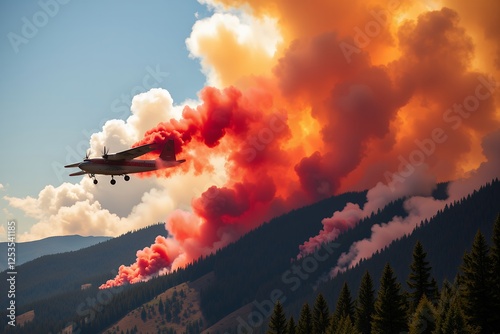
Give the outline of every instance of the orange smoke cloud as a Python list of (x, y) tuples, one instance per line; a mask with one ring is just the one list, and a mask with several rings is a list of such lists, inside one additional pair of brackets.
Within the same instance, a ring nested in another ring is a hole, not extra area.
[(142, 250), (138, 250), (136, 254), (137, 258), (135, 263), (129, 266), (120, 265), (118, 275), (113, 279), (102, 285), (101, 288), (104, 288), (121, 285), (125, 283), (135, 283), (148, 278), (165, 268), (169, 268), (173, 260), (171, 256), (175, 257), (179, 255), (176, 251), (176, 247), (172, 240), (161, 236), (157, 236), (154, 244), (150, 247), (146, 247)]
[[(264, 57), (262, 45), (240, 44), (228, 26), (219, 22), (212, 37), (205, 35), (200, 40), (198, 53), (205, 53), (204, 66), (220, 74), (219, 78), (234, 85), (223, 89), (207, 87), (200, 92), (201, 104), (194, 108), (186, 106), (181, 119), (166, 120), (147, 132), (137, 145), (174, 139), (178, 155), (188, 160), (181, 167), (153, 172), (143, 176), (171, 177), (189, 171), (213, 173), (212, 158), (223, 158), (228, 181), (222, 186), (209, 188), (192, 201), (192, 212), (176, 211), (168, 217), (166, 227), (171, 235), (158, 255), (162, 260), (143, 253), (136, 263), (128, 267), (122, 266), (116, 278), (102, 287), (145, 279), (160, 268), (175, 269), (230, 242), (271, 217), (291, 209), (343, 191), (369, 188), (381, 181), (390, 185), (405, 182), (404, 172), (424, 165), (438, 182), (461, 177), (487, 159), (481, 152), (481, 138), (499, 128), (500, 116), (496, 105), (498, 65), (487, 47), (500, 45), (500, 35), (495, 32), (496, 21), (488, 19), (488, 27), (481, 31), (481, 15), (469, 16), (465, 2), (449, 3), (449, 8), (428, 8), (416, 1), (339, 1), (319, 0), (308, 2), (245, 0), (218, 0), (213, 2), (252, 10), (248, 15), (274, 18), (282, 37), (282, 44), (272, 57)], [(357, 207), (354, 216), (325, 219), (325, 233), (318, 240), (335, 238), (329, 232), (339, 233), (365, 215)], [(238, 54), (251, 53), (240, 64), (237, 57), (222, 57), (220, 51), (209, 52), (210, 40), (229, 41), (232, 49), (238, 49)], [(474, 11), (499, 12), (500, 3), (486, 0), (487, 5)], [(312, 240), (303, 247), (316, 247), (316, 241)], [(260, 51), (251, 56), (253, 46)], [(249, 66), (250, 71), (241, 70), (240, 66)], [(238, 72), (242, 77), (231, 77)]]

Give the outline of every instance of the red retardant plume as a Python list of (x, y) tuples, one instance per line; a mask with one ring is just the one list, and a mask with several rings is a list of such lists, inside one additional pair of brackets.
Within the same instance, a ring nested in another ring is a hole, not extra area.
[[(215, 174), (214, 159), (223, 160), (225, 182), (219, 186), (211, 186), (193, 199), (191, 212), (176, 210), (167, 217), (168, 238), (157, 238), (155, 244), (138, 252), (136, 264), (120, 267), (118, 275), (101, 288), (136, 282), (183, 266), (226, 245), (270, 218), (290, 210), (348, 190), (372, 189), (363, 208), (351, 206), (323, 220), (324, 227), (316, 237), (304, 242), (299, 251), (303, 256), (323, 242), (334, 240), (338, 235), (393, 199), (397, 189), (422, 167), (437, 182), (461, 179), (490, 158), (481, 149), (481, 140), (500, 127), (500, 120), (496, 101), (498, 97), (497, 70), (492, 49), (498, 55), (498, 19), (488, 14), (498, 12), (498, 1), (488, 1), (484, 8), (457, 1), (437, 10), (426, 10), (416, 1), (403, 2), (390, 10), (384, 1), (338, 1), (324, 0), (313, 2), (276, 0), (271, 7), (267, 2), (253, 0), (214, 0), (227, 5), (255, 11), (250, 14), (273, 16), (285, 39), (276, 52), (274, 66), (265, 77), (244, 77), (236, 86), (222, 89), (206, 87), (200, 91), (200, 104), (196, 107), (184, 106), (182, 118), (166, 120), (148, 131), (136, 145), (175, 139), (176, 155), (187, 161), (179, 167), (144, 173), (143, 177), (175, 177), (176, 173)], [(361, 30), (377, 25), (379, 34)], [(403, 194), (415, 195), (413, 186)], [(473, 38), (484, 39), (475, 45)]]

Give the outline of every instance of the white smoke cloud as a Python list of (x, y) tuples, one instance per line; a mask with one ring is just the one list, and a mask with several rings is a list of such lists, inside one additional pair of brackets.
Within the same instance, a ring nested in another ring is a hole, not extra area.
[(235, 84), (230, 80), (241, 78), (245, 76), (263, 74), (267, 72), (271, 66), (272, 60), (282, 39), (275, 19), (268, 17), (256, 18), (242, 12), (234, 11), (230, 13), (226, 12), (219, 6), (215, 6), (216, 13), (210, 17), (199, 20), (193, 25), (191, 36), (185, 40), (191, 57), (199, 58), (203, 72), (207, 78), (207, 84), (219, 88), (229, 84)]
[(340, 255), (337, 266), (331, 272), (334, 277), (337, 273), (355, 265), (363, 259), (369, 258), (378, 250), (380, 250), (389, 245), (392, 241), (412, 232), (413, 230), (422, 220), (429, 219), (437, 213), (437, 211), (443, 209), (449, 200), (443, 201), (434, 199), (430, 197), (414, 196), (404, 202), (404, 207), (408, 214), (406, 218), (395, 216), (390, 222), (375, 225), (371, 228), (372, 233), (370, 238), (364, 239), (353, 243), (350, 248), (349, 252)]
[[(33, 218), (37, 221), (28, 231), (17, 235), (18, 241), (30, 241), (52, 236), (70, 234), (115, 236), (165, 220), (174, 209), (179, 208), (190, 210), (191, 198), (198, 196), (210, 185), (221, 185), (226, 179), (223, 168), (216, 168), (213, 173), (204, 173), (197, 175), (193, 172), (178, 174), (168, 179), (152, 177), (148, 178), (140, 178), (133, 175), (128, 183), (119, 177), (115, 186), (110, 185), (108, 176), (97, 175), (99, 183), (95, 186), (91, 179), (85, 176), (76, 184), (64, 183), (57, 187), (48, 184), (36, 197), (27, 196), (23, 198), (8, 196), (4, 196), (10, 207), (19, 209), (27, 216)], [(112, 152), (128, 149), (131, 145), (142, 137), (147, 129), (171, 118), (180, 118), (182, 106), (174, 105), (169, 92), (163, 89), (152, 89), (149, 91), (135, 96), (132, 102), (132, 115), (126, 120), (110, 120), (105, 123), (101, 131), (93, 134), (90, 139), (92, 156), (100, 156), (103, 146), (112, 148)], [(220, 167), (225, 161), (215, 159), (212, 163)], [(195, 105), (196, 101), (187, 101), (191, 105)]]
[(299, 246), (300, 252), (298, 258), (302, 257), (313, 252), (324, 243), (335, 240), (340, 234), (348, 229), (353, 227), (361, 220), (368, 217), (391, 202), (402, 197), (418, 195), (429, 195), (435, 187), (435, 177), (430, 174), (426, 166), (422, 165), (417, 168), (414, 173), (402, 182), (395, 183), (394, 185), (387, 185), (381, 182), (367, 192), (367, 200), (362, 209), (357, 204), (347, 203), (343, 210), (334, 212), (333, 217), (322, 219), (323, 228), (318, 235), (310, 238), (303, 244)]
[[(142, 137), (146, 131), (154, 127), (159, 123), (172, 118), (179, 118), (179, 116), (174, 110), (173, 100), (168, 90), (156, 88), (157, 89), (152, 89), (146, 94), (139, 94), (133, 97), (131, 107), (132, 115), (127, 119), (127, 123), (133, 128), (136, 134)], [(138, 141), (140, 138), (136, 138)]]
[[(109, 120), (105, 123), (101, 131), (91, 135), (90, 144), (92, 156), (101, 156), (104, 146), (112, 150), (111, 153), (130, 148), (131, 145), (141, 139), (147, 130), (151, 129), (159, 123), (166, 121), (172, 118), (180, 118), (184, 104), (178, 105), (174, 105), (173, 100), (170, 94), (167, 90), (160, 88), (153, 88), (146, 92), (137, 95), (133, 97), (131, 105), (131, 114), (126, 121), (117, 119)], [(193, 100), (189, 103), (196, 103)]]

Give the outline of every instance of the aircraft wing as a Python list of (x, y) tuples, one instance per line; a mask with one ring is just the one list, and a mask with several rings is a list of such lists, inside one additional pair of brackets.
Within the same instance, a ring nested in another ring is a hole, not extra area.
[(88, 174), (88, 172), (84, 171), (80, 171), (78, 172), (74, 172), (76, 173), (69, 174), (69, 176), (78, 176)]
[(139, 156), (143, 155), (152, 151), (158, 148), (156, 144), (148, 144), (130, 149), (120, 152), (113, 154), (111, 154), (107, 155), (107, 159), (110, 160), (131, 160)]

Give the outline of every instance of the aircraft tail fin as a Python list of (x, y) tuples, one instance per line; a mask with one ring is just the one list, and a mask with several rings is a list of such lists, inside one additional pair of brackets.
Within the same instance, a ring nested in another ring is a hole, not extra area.
[(159, 157), (163, 160), (166, 161), (176, 161), (175, 152), (174, 140), (173, 139), (169, 139), (165, 144)]

